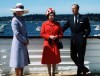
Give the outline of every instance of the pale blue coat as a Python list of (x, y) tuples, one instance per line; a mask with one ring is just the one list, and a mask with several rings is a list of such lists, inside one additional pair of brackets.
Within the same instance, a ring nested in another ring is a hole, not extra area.
[(22, 17), (13, 17), (11, 25), (12, 27), (13, 33), (13, 37), (11, 49), (10, 60), (10, 65), (9, 63), (10, 67), (17, 68), (22, 68), (26, 66), (30, 63), (28, 51), (27, 46), (25, 44), (28, 40), (26, 28), (25, 22)]

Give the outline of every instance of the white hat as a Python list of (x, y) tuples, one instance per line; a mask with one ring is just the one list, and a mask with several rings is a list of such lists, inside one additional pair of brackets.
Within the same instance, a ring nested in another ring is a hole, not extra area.
[(24, 8), (24, 7), (22, 3), (17, 3), (15, 8), (11, 9), (10, 10), (15, 13), (17, 11), (23, 11), (24, 13), (22, 14), (26, 14), (30, 11), (25, 9)]

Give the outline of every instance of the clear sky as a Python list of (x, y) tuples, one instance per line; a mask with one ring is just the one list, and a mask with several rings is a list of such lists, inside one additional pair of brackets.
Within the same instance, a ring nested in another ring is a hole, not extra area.
[(11, 16), (12, 14), (12, 12), (8, 9), (15, 7), (16, 3), (20, 3), (24, 4), (26, 9), (29, 9), (30, 13), (29, 11), (29, 14), (34, 14), (32, 13), (37, 14), (45, 14), (46, 9), (50, 7), (54, 8), (57, 14), (71, 14), (72, 12), (71, 13), (71, 8), (72, 4), (77, 4), (75, 3), (79, 4), (80, 8), (80, 13), (84, 14), (87, 13), (100, 13), (100, 0), (0, 0), (1, 4), (0, 2), (0, 16)]

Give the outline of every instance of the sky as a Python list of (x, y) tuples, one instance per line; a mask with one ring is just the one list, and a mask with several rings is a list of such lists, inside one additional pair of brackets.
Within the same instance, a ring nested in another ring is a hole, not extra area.
[(10, 8), (14, 8), (17, 2), (18, 3), (22, 3), (24, 5), (25, 9), (28, 9), (29, 10), (29, 14), (45, 14), (46, 10), (51, 7), (55, 9), (57, 15), (58, 14), (72, 14), (71, 8), (72, 4), (79, 4), (80, 8), (80, 13), (84, 14), (89, 13), (100, 13), (100, 0), (0, 0), (0, 16), (12, 16), (12, 11), (11, 13)]

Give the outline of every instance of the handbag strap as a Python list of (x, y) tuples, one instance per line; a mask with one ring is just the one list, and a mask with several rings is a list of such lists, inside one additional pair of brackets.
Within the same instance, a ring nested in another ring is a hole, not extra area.
[[(61, 38), (57, 39), (60, 41), (61, 41)], [(58, 33), (59, 36), (60, 32), (60, 30)]]

